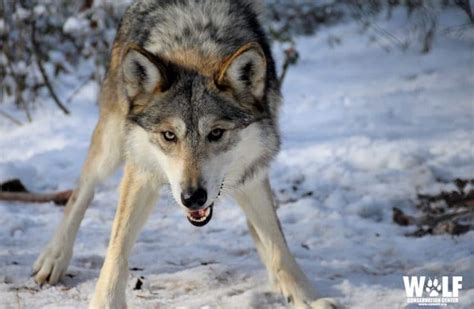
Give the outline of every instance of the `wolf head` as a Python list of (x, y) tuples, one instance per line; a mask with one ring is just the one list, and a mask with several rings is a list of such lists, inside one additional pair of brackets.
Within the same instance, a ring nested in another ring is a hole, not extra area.
[(138, 164), (163, 175), (171, 186), (172, 193), (177, 203), (187, 209), (190, 222), (196, 225), (205, 224), (213, 204), (223, 190), (228, 191), (237, 187), (266, 169), (270, 160), (278, 150), (279, 143), (276, 126), (268, 102), (266, 58), (258, 44), (251, 43), (245, 45), (222, 61), (213, 74), (203, 74), (197, 71), (174, 64), (137, 47), (132, 47), (125, 53), (122, 64), (123, 89), (130, 105), (129, 113), (128, 156)]

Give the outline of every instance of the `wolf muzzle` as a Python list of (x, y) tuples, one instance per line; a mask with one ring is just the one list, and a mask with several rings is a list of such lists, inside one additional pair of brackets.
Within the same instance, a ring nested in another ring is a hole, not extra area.
[(205, 208), (201, 208), (207, 203), (207, 191), (201, 187), (199, 187), (196, 189), (188, 188), (181, 193), (181, 201), (184, 206), (188, 208), (187, 217), (188, 221), (192, 224), (196, 226), (203, 226), (207, 224), (211, 220), (212, 216), (212, 205)]

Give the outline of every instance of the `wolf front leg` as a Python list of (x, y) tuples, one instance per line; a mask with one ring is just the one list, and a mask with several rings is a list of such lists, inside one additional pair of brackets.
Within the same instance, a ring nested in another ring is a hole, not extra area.
[(54, 235), (33, 265), (33, 273), (35, 281), (40, 284), (48, 283), (55, 284), (66, 271), (73, 252), (73, 247), (80, 224), (89, 205), (93, 198), (95, 186), (115, 171), (122, 161), (121, 151), (123, 142), (123, 121), (113, 116), (101, 117), (94, 131), (87, 158), (80, 177), (79, 184), (74, 191), (65, 208), (63, 218)]
[(128, 258), (132, 247), (141, 229), (145, 223), (158, 197), (161, 182), (152, 175), (138, 169), (131, 165), (127, 164), (125, 168), (125, 173), (121, 184), (119, 205), (115, 216), (108, 248), (105, 260), (100, 273), (93, 298), (90, 304), (90, 309), (117, 309), (126, 308), (126, 300), (125, 296), (128, 273)]
[(275, 211), (270, 185), (267, 176), (262, 180), (255, 180), (250, 183), (246, 184), (235, 193), (235, 198), (247, 217), (248, 222), (255, 242), (262, 260), (270, 274), (270, 278), (275, 278), (277, 282), (278, 287), (289, 302), (293, 303), (295, 308), (337, 308), (335, 301), (328, 299), (317, 299), (316, 294), (309, 281), (296, 262), (288, 247)]

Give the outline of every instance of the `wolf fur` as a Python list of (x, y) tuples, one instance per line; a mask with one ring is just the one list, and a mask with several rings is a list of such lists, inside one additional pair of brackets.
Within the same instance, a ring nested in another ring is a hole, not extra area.
[[(35, 263), (33, 269), (36, 282), (54, 284), (64, 275), (72, 255), (74, 241), (81, 221), (98, 184), (125, 162), (125, 171), (121, 184), (119, 205), (113, 225), (109, 246), (91, 303), (90, 308), (126, 308), (125, 291), (128, 272), (128, 257), (135, 240), (157, 200), (161, 186), (169, 184), (176, 202), (187, 211), (196, 211), (196, 207), (190, 210), (183, 205), (183, 192), (201, 187), (207, 194), (200, 205), (201, 209), (212, 206), (222, 192), (233, 195), (245, 214), (250, 232), (275, 288), (279, 291), (297, 308), (334, 308), (334, 303), (327, 299), (318, 299), (310, 283), (289, 251), (276, 214), (268, 177), (269, 164), (278, 151), (280, 142), (277, 119), (281, 97), (273, 60), (268, 42), (259, 22), (256, 2), (249, 0), (140, 0), (134, 2), (126, 11), (118, 30), (106, 76), (100, 94), (100, 115), (78, 185), (65, 209), (64, 217), (54, 236)], [(212, 141), (210, 134), (218, 135), (219, 141)]]

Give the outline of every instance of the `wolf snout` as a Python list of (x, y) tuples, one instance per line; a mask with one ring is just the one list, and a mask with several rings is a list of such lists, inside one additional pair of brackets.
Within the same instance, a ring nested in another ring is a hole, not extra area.
[(190, 188), (189, 188), (185, 190), (181, 193), (181, 201), (184, 206), (188, 208), (193, 210), (202, 208), (205, 204), (207, 201), (207, 191), (204, 189), (200, 187), (196, 188), (198, 189)]

